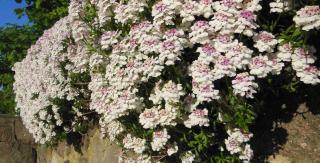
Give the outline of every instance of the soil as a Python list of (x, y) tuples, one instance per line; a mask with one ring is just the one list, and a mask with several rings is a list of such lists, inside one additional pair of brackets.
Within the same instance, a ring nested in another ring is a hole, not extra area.
[(282, 128), (287, 131), (286, 143), (280, 146), (279, 150), (275, 156), (269, 157), (270, 162), (277, 162), (277, 160), (282, 160), (282, 163), (288, 162), (315, 163), (320, 163), (320, 116), (313, 114), (306, 109), (305, 105), (301, 105), (298, 110), (298, 112), (291, 121), (292, 122), (279, 124), (278, 126)]
[(320, 163), (320, 93), (320, 89), (315, 89), (302, 97), (293, 96), (285, 99), (273, 99), (263, 106), (270, 108), (264, 115), (260, 115), (257, 119), (257, 124), (253, 128), (254, 137), (253, 140), (252, 147), (255, 152), (254, 162), (260, 163), (264, 162), (277, 163)]

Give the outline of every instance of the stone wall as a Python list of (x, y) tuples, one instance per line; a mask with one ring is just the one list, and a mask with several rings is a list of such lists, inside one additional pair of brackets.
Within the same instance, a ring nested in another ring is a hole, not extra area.
[(35, 144), (32, 137), (25, 128), (22, 123), (21, 119), (17, 117), (5, 115), (0, 115), (0, 163), (117, 163), (120, 151), (115, 145), (111, 145), (107, 139), (101, 139), (100, 134), (98, 129), (93, 129), (87, 134), (83, 136), (83, 138), (79, 144), (79, 148), (75, 148), (73, 145), (69, 145), (66, 141), (61, 143), (56, 147), (50, 148), (45, 145), (39, 145)]
[(84, 136), (81, 143), (80, 150), (76, 148), (72, 145), (69, 145), (65, 142), (59, 143), (58, 147), (52, 148), (48, 148), (43, 145), (38, 147), (37, 153), (38, 155), (37, 162), (40, 163), (118, 163), (118, 156), (120, 152), (119, 148), (114, 145), (110, 144), (108, 140), (100, 138), (100, 133), (98, 129), (94, 129)]
[(0, 163), (36, 163), (36, 145), (32, 142), (34, 142), (31, 135), (30, 135), (24, 127), (22, 123), (20, 118), (12, 116), (4, 115), (0, 115)]

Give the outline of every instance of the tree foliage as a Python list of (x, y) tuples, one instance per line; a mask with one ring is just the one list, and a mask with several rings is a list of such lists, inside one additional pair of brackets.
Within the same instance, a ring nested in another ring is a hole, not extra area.
[(13, 71), (11, 70), (15, 62), (20, 61), (24, 58), (27, 50), (37, 37), (33, 34), (34, 30), (28, 26), (23, 26), (11, 25), (6, 27), (0, 28), (0, 83), (2, 88), (0, 92), (0, 113), (4, 114), (5, 113), (9, 114), (13, 114), (15, 105), (14, 100), (14, 96), (12, 88), (13, 80)]
[[(14, 73), (12, 70), (13, 65), (17, 62), (21, 61), (25, 57), (27, 50), (36, 40), (36, 39), (42, 35), (43, 31), (51, 27), (55, 22), (68, 13), (68, 0), (24, 0), (27, 5), (25, 8), (18, 8), (14, 10), (19, 18), (25, 14), (27, 16), (32, 25), (25, 25), (21, 26), (15, 25), (8, 25), (5, 27), (0, 28), (0, 114), (14, 114), (15, 103), (14, 101), (13, 84), (14, 80), (13, 77)], [(18, 3), (23, 3), (23, 0), (14, 0)]]
[(26, 2), (27, 6), (23, 8), (19, 8), (15, 9), (15, 11), (18, 17), (20, 17), (24, 14), (28, 16), (29, 20), (33, 23), (33, 27), (39, 31), (40, 33), (44, 30), (47, 29), (53, 25), (59, 18), (63, 17), (68, 14), (68, 8), (69, 0), (18, 0), (14, 0), (18, 3)]

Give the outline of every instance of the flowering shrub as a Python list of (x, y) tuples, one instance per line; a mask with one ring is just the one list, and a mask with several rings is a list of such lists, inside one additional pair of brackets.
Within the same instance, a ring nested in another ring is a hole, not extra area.
[[(183, 162), (203, 161), (220, 162), (250, 162), (253, 156), (253, 152), (250, 146), (250, 139), (253, 135), (248, 128), (253, 124), (255, 115), (259, 113), (254, 107), (264, 89), (265, 85), (277, 81), (284, 87), (294, 91), (294, 86), (300, 83), (315, 85), (320, 83), (319, 74), (315, 55), (320, 46), (315, 44), (313, 36), (319, 36), (317, 30), (320, 26), (320, 9), (313, 0), (309, 2), (278, 0), (270, 2), (262, 0), (144, 0), (71, 0), (69, 10), (69, 15), (58, 22), (50, 29), (29, 49), (27, 57), (14, 67), (16, 81), (14, 86), (18, 108), (25, 124), (38, 142), (43, 143), (56, 141), (67, 136), (71, 133), (83, 133), (98, 117), (102, 135), (123, 147), (124, 153), (120, 158), (122, 162), (152, 162), (156, 161)], [(129, 151), (134, 151), (137, 155), (131, 156)]]

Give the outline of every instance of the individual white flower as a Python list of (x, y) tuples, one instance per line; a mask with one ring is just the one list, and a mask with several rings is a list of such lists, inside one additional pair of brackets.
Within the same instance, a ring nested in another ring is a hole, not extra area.
[(215, 49), (219, 52), (226, 52), (231, 49), (230, 48), (234, 47), (237, 42), (234, 42), (233, 39), (233, 35), (223, 34), (219, 34), (214, 40), (214, 45)]
[(214, 62), (216, 59), (220, 54), (214, 47), (212, 44), (204, 44), (204, 45), (198, 48), (197, 47), (197, 52), (200, 53), (199, 58), (198, 56), (198, 60), (201, 60), (201, 62), (208, 64), (211, 62)]
[(196, 109), (194, 110), (193, 110), (191, 114), (187, 117), (190, 118), (184, 122), (185, 126), (189, 128), (191, 128), (193, 126), (204, 126), (208, 127), (209, 126), (208, 111), (207, 109)]
[(168, 30), (164, 33), (163, 37), (165, 40), (178, 41), (182, 46), (182, 47), (186, 48), (192, 46), (190, 43), (190, 41), (186, 38), (185, 33), (182, 29), (172, 28)]
[(143, 163), (152, 163), (151, 156), (146, 155), (142, 155), (138, 157), (134, 162)]
[(163, 86), (161, 94), (162, 98), (168, 103), (176, 103), (180, 101), (180, 97), (184, 95), (185, 93), (181, 84), (177, 84), (170, 80)]
[(287, 0), (274, 0), (274, 1), (269, 3), (270, 8), (270, 12), (273, 13), (273, 12), (280, 13), (285, 12), (283, 11), (288, 11), (290, 9), (289, 6), (289, 1)]
[(92, 69), (94, 69), (102, 65), (104, 61), (103, 59), (104, 59), (102, 55), (100, 55), (97, 53), (93, 54), (92, 54), (89, 59), (89, 67)]
[(234, 80), (232, 80), (232, 86), (234, 90), (233, 89), (234, 94), (247, 97), (248, 98), (254, 98), (253, 95), (253, 94), (257, 93), (256, 89), (258, 88), (258, 84), (254, 82), (254, 77), (249, 75), (249, 73), (246, 72), (237, 74)]
[(236, 75), (236, 67), (233, 62), (233, 60), (224, 56), (219, 56), (217, 60), (214, 67), (213, 72), (214, 81), (215, 80), (220, 79), (224, 77), (225, 76), (232, 77)]
[(213, 74), (210, 69), (209, 64), (207, 64), (201, 60), (195, 60), (190, 67), (190, 74), (192, 77), (194, 82), (203, 82), (212, 81), (213, 79)]
[(178, 151), (178, 147), (175, 143), (173, 146), (167, 149), (167, 153), (169, 157), (170, 156), (174, 154)]
[(301, 27), (302, 27), (303, 30), (308, 31), (312, 29), (319, 29), (320, 27), (320, 7), (318, 6), (304, 6), (306, 7), (302, 8), (298, 11), (297, 10), (297, 14), (293, 19), (293, 20), (296, 24), (296, 26)]
[(284, 66), (284, 65), (285, 64), (280, 61), (276, 59), (271, 60), (272, 62), (272, 69), (271, 73), (274, 75), (279, 75), (281, 72)]
[(289, 43), (285, 43), (285, 44), (278, 46), (278, 51), (276, 53), (277, 57), (280, 61), (284, 61), (288, 62), (291, 61), (291, 56), (293, 53), (293, 49), (291, 44)]
[(156, 83), (154, 88), (153, 89), (152, 93), (150, 95), (149, 100), (153, 102), (153, 104), (157, 104), (159, 105), (161, 104), (161, 100), (163, 100), (163, 97), (161, 95), (162, 92), (160, 86), (162, 82), (161, 80)]
[(279, 42), (275, 39), (275, 36), (271, 33), (264, 31), (261, 32), (253, 37), (253, 39), (255, 42), (254, 47), (258, 49), (260, 53), (261, 52), (268, 52), (270, 53), (274, 51), (274, 49), (275, 45)]
[(164, 67), (157, 58), (150, 57), (145, 59), (141, 67), (141, 71), (143, 72), (143, 76), (141, 80), (143, 81), (147, 81), (150, 77), (156, 77), (160, 76), (162, 71), (164, 68)]
[(226, 57), (231, 59), (233, 64), (239, 69), (246, 69), (248, 64), (250, 63), (253, 51), (247, 47), (243, 45), (243, 43), (239, 42), (241, 43), (236, 44), (228, 51), (225, 54)]
[(235, 13), (237, 13), (237, 8), (236, 8), (240, 1), (234, 0), (220, 0), (222, 1), (217, 1), (213, 2), (213, 4), (212, 5), (214, 10), (218, 11), (222, 11), (234, 14)]
[(167, 107), (171, 105), (165, 105), (168, 106), (164, 109), (160, 109), (159, 112), (159, 121), (158, 121), (161, 126), (175, 126), (177, 124), (175, 120), (177, 117), (177, 111), (171, 107), (169, 107), (171, 108)]
[(247, 10), (254, 11), (259, 11), (263, 8), (262, 7), (260, 4), (261, 0), (243, 0), (245, 1), (241, 0), (237, 0), (235, 1), (242, 2), (243, 2), (245, 6), (244, 8)]
[(213, 83), (209, 81), (210, 82), (197, 82), (193, 80), (192, 83), (192, 90), (194, 94), (195, 94), (197, 99), (197, 103), (200, 103), (206, 101), (211, 101), (215, 99), (220, 99), (219, 92), (219, 90), (215, 89), (214, 90), (214, 85)]
[(195, 155), (190, 151), (186, 151), (188, 152), (183, 153), (180, 157), (182, 163), (192, 163), (195, 159)]
[(191, 32), (189, 34), (190, 42), (193, 43), (207, 44), (211, 42), (210, 40), (210, 36), (212, 32), (210, 31), (210, 27), (208, 22), (206, 21), (196, 21), (191, 28)]
[(312, 51), (307, 49), (301, 48), (296, 48), (294, 51), (294, 52), (291, 57), (292, 62), (292, 66), (295, 71), (302, 71), (311, 64), (313, 64), (314, 63), (316, 58), (312, 53)]
[(158, 108), (154, 107), (150, 109), (145, 109), (144, 112), (141, 113), (139, 117), (139, 121), (142, 126), (143, 124), (143, 128), (155, 128), (158, 124), (159, 119), (159, 115)]
[(140, 43), (143, 39), (145, 39), (145, 37), (149, 35), (150, 37), (150, 35), (154, 36), (152, 32), (154, 29), (154, 27), (152, 23), (148, 21), (140, 21), (142, 22), (138, 22), (132, 25), (129, 32), (130, 37), (134, 38), (135, 39), (139, 40)]
[(251, 37), (253, 36), (255, 32), (254, 31), (258, 26), (255, 22), (257, 16), (252, 12), (254, 11), (246, 10), (241, 10), (237, 16), (238, 19), (237, 20), (234, 24), (235, 27), (233, 28), (235, 29), (234, 32), (237, 33), (242, 33), (247, 36)]
[(244, 163), (249, 163), (250, 161), (253, 157), (254, 156), (253, 151), (251, 148), (252, 147), (248, 144), (246, 144), (243, 151), (242, 152), (239, 157), (240, 159), (244, 161)]
[(273, 71), (272, 70), (273, 61), (269, 60), (267, 56), (263, 56), (261, 55), (259, 56), (253, 57), (249, 65), (250, 73), (250, 74), (255, 75), (259, 78), (263, 78), (267, 76), (269, 72)]
[(139, 155), (134, 157), (125, 155), (122, 152), (118, 157), (118, 163), (152, 163), (151, 156), (142, 154)]
[(201, 15), (200, 14), (199, 10), (200, 11), (199, 7), (200, 7), (198, 2), (189, 0), (186, 0), (182, 5), (182, 9), (180, 11), (180, 15), (182, 18), (182, 23), (191, 22), (195, 20), (195, 19), (194, 15), (195, 16)]
[(301, 81), (305, 83), (306, 84), (308, 84), (315, 85), (320, 83), (320, 72), (317, 67), (313, 66), (309, 66), (303, 69), (305, 70), (302, 71), (297, 71), (297, 77), (299, 77)]
[(166, 129), (162, 129), (164, 130), (155, 131), (153, 134), (153, 139), (151, 143), (152, 150), (155, 151), (159, 151), (165, 146), (167, 142), (170, 138), (170, 134), (169, 136)]
[(144, 38), (139, 41), (140, 45), (139, 47), (139, 51), (140, 51), (145, 54), (155, 53), (159, 53), (160, 49), (159, 51), (159, 45), (161, 42), (159, 37), (158, 36), (150, 35), (144, 35)]

